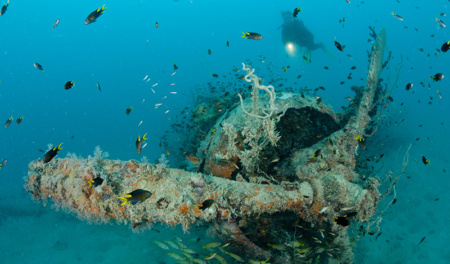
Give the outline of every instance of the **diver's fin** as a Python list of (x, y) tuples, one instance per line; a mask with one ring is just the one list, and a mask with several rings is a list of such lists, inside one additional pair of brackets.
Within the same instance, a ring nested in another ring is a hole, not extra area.
[(304, 62), (309, 63), (311, 63), (311, 52), (310, 50), (306, 48), (304, 53), (303, 54), (302, 58), (304, 59)]
[(322, 50), (326, 53), (326, 55), (332, 59), (336, 59), (335, 58), (331, 52), (324, 46), (322, 46)]

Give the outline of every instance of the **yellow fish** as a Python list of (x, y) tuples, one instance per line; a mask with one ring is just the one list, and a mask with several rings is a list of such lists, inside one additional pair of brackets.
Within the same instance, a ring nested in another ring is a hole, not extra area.
[(211, 242), (213, 243), (209, 243), (202, 247), (204, 249), (211, 248), (215, 248), (221, 245), (221, 243), (219, 242)]

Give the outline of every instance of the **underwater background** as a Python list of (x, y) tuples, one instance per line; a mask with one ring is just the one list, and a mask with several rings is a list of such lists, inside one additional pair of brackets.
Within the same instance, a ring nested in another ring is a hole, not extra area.
[[(399, 172), (406, 149), (411, 144), (409, 164), (396, 187), (398, 201), (383, 214), (380, 237), (363, 236), (354, 243), (355, 263), (448, 263), (450, 256), (448, 245), (450, 231), (449, 180), (448, 164), (450, 95), (448, 77), (436, 83), (429, 78), (438, 73), (448, 74), (450, 54), (439, 51), (442, 44), (450, 40), (445, 26), (439, 24), (436, 18), (446, 21), (448, 1), (326, 1), (219, 1), (215, 0), (143, 1), (12, 1), (0, 19), (0, 121), (14, 118), (10, 126), (0, 128), (0, 160), (8, 160), (0, 169), (0, 263), (177, 263), (153, 242), (179, 239), (191, 249), (200, 251), (202, 246), (217, 239), (209, 235), (207, 225), (192, 228), (185, 234), (180, 227), (155, 225), (153, 230), (136, 233), (128, 226), (109, 224), (90, 224), (64, 212), (58, 212), (33, 202), (23, 186), (29, 163), (43, 156), (39, 149), (46, 151), (48, 144), (63, 145), (58, 157), (71, 153), (86, 157), (92, 154), (96, 146), (109, 153), (109, 159), (139, 160), (144, 156), (154, 163), (165, 153), (171, 167), (179, 167), (184, 155), (177, 144), (183, 136), (173, 132), (173, 126), (182, 120), (182, 109), (188, 117), (200, 95), (224, 96), (226, 91), (235, 96), (235, 86), (242, 87), (244, 81), (236, 77), (233, 69), (241, 69), (241, 62), (249, 63), (266, 83), (276, 82), (278, 91), (308, 87), (312, 89), (321, 86), (325, 88), (317, 94), (337, 111), (350, 103), (344, 97), (353, 96), (351, 85), (365, 85), (368, 63), (368, 52), (371, 48), (369, 26), (387, 31), (387, 47), (385, 59), (391, 51), (390, 63), (382, 72), (383, 84), (387, 86), (393, 100), (382, 114), (382, 121), (375, 136), (368, 141), (365, 156), (385, 154), (376, 173), (382, 178), (388, 171)], [(312, 51), (311, 63), (306, 63), (299, 52), (295, 55), (288, 55), (281, 40), (282, 11), (292, 11), (297, 7), (303, 8), (298, 17), (314, 35), (315, 41), (323, 43), (335, 59), (320, 50)], [(104, 4), (107, 8), (94, 24), (83, 25), (87, 15)], [(137, 136), (147, 133), (148, 145), (138, 155), (134, 145)], [(257, 32), (263, 36), (262, 40), (242, 39), (242, 32)], [(345, 46), (344, 52), (338, 51), (334, 45), (335, 39)], [(66, 81), (75, 81), (75, 86), (69, 90), (63, 89)], [(44, 67), (43, 72), (32, 66), (36, 61)], [(404, 89), (407, 83), (415, 84), (409, 92)], [(427, 166), (422, 161), (422, 155), (431, 162)], [(14, 124), (21, 115), (24, 121), (18, 125)], [(402, 21), (393, 16), (391, 12), (403, 16)], [(52, 30), (53, 24), (58, 18), (61, 22)], [(134, 107), (128, 116), (124, 110)], [(154, 107), (161, 102), (165, 107)], [(174, 74), (174, 62), (178, 68)], [(352, 71), (352, 79), (346, 78)]]

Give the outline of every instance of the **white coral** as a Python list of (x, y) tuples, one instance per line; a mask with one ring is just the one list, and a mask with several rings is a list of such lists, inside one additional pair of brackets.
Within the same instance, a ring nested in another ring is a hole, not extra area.
[[(259, 78), (254, 73), (254, 69), (251, 69), (243, 64), (243, 69), (248, 72), (244, 79), (248, 82), (252, 82), (253, 90), (253, 110), (247, 111), (244, 107), (244, 103), (241, 95), (239, 95), (243, 112), (251, 118), (246, 118), (245, 127), (240, 132), (243, 138), (244, 150), (239, 150), (236, 145), (237, 132), (233, 125), (226, 123), (223, 124), (223, 128), (228, 141), (227, 151), (225, 155), (216, 154), (216, 158), (225, 159), (235, 156), (239, 158), (242, 165), (249, 172), (255, 172), (259, 163), (259, 157), (261, 152), (269, 143), (274, 147), (280, 138), (279, 134), (276, 130), (275, 123), (275, 117), (274, 113), (277, 109), (275, 105), (276, 94), (273, 86), (267, 86), (260, 84)], [(260, 105), (258, 96), (259, 90), (264, 90), (269, 97), (269, 101)]]

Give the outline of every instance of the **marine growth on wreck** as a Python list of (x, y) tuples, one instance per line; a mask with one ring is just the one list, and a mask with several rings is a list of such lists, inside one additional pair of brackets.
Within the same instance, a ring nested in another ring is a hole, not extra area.
[[(31, 162), (25, 186), (33, 199), (77, 214), (80, 219), (105, 223), (125, 223), (137, 230), (151, 229), (154, 224), (181, 225), (186, 232), (195, 225), (208, 224), (223, 243), (210, 246), (211, 255), (203, 257), (205, 263), (230, 262), (267, 263), (354, 263), (349, 231), (350, 223), (361, 226), (361, 232), (373, 232), (377, 228), (376, 217), (378, 203), (382, 197), (379, 191), (380, 181), (376, 176), (361, 175), (357, 152), (377, 127), (372, 121), (382, 109), (385, 98), (379, 84), (379, 75), (382, 68), (386, 34), (381, 28), (371, 52), (366, 86), (353, 88), (355, 94), (351, 106), (344, 112), (336, 112), (322, 100), (302, 93), (276, 93), (273, 86), (264, 84), (253, 67), (242, 63), (243, 81), (250, 87), (249, 91), (230, 99), (218, 99), (197, 104), (192, 113), (192, 122), (205, 131), (205, 136), (186, 135), (184, 144), (189, 150), (187, 164), (181, 169), (168, 167), (163, 156), (155, 165), (147, 162), (110, 160), (97, 149), (94, 157), (83, 158), (72, 155), (65, 158), (55, 158), (46, 164), (41, 159)], [(192, 259), (182, 257), (179, 263), (195, 263)]]

